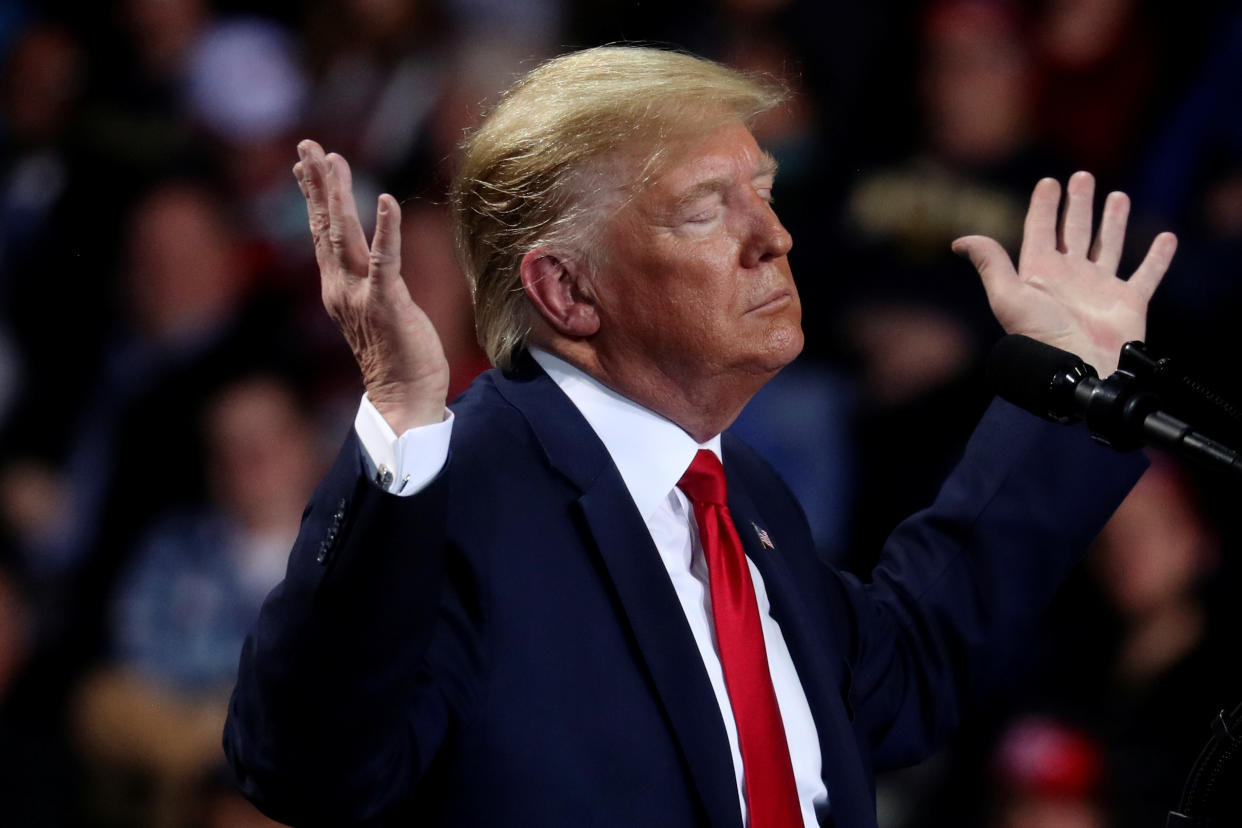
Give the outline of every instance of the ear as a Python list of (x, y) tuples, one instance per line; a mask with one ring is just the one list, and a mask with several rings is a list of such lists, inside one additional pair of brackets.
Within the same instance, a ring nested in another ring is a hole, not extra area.
[(600, 322), (596, 307), (580, 278), (581, 272), (578, 264), (547, 248), (534, 248), (525, 255), (520, 264), (520, 276), (525, 293), (543, 318), (556, 332), (566, 336), (578, 338), (589, 336), (599, 330)]

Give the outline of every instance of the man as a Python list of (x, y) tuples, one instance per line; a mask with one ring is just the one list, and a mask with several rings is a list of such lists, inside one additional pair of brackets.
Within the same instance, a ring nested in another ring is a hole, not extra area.
[[(775, 164), (755, 143), (746, 124), (780, 96), (722, 67), (671, 52), (611, 46), (572, 54), (543, 65), (518, 82), (469, 142), (454, 194), (463, 260), (474, 289), (479, 336), (496, 366), (445, 413), (447, 371), (434, 329), (410, 299), (398, 271), (398, 203), (384, 194), (369, 248), (360, 229), (344, 160), (304, 141), (294, 170), (307, 198), (326, 305), (355, 351), (367, 391), (354, 431), (307, 510), (285, 581), (272, 593), (245, 648), (224, 741), (245, 792), (274, 817), (297, 824), (722, 826), (874, 825), (873, 771), (924, 756), (949, 731), (970, 699), (989, 687), (1067, 568), (1135, 480), (1137, 461), (1108, 454), (1085, 438), (998, 404), (989, 412), (935, 505), (897, 530), (870, 585), (817, 562), (803, 515), (781, 481), (743, 445), (721, 434), (757, 389), (801, 350), (800, 306), (786, 257), (792, 242), (770, 207)], [(1063, 228), (1057, 233), (1058, 184), (1042, 180), (1033, 194), (1019, 276), (994, 241), (970, 236), (956, 244), (975, 261), (1002, 324), (1077, 353), (1109, 372), (1123, 341), (1142, 337), (1146, 303), (1173, 255), (1173, 237), (1162, 236), (1129, 282), (1115, 279), (1128, 202), (1110, 195), (1092, 247), (1090, 175), (1071, 178)]]

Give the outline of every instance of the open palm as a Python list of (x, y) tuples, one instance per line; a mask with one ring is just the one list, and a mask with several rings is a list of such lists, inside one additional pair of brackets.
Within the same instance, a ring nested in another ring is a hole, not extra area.
[(350, 169), (344, 158), (334, 153), (326, 155), (318, 143), (306, 139), (298, 145), (299, 159), (293, 170), (307, 203), (309, 222), (320, 272), (323, 302), (328, 312), (340, 327), (359, 364), (368, 398), (398, 435), (408, 428), (442, 421), (450, 370), (438, 335), (425, 313), (414, 303), (400, 273), (400, 206), (390, 194), (378, 197), (375, 234), (369, 246), (360, 223), (352, 190)]
[(953, 251), (968, 256), (981, 276), (993, 313), (1007, 332), (1022, 334), (1078, 355), (1105, 377), (1116, 369), (1121, 346), (1128, 341), (1144, 339), (1148, 302), (1168, 268), (1178, 244), (1173, 233), (1162, 233), (1154, 239), (1143, 261), (1127, 281), (1116, 276), (1122, 253), (1129, 210), (1129, 197), (1116, 191), (1106, 199), (1097, 235), (1092, 236), (1094, 180), (1090, 173), (1080, 172), (1070, 178), (1060, 225), (1057, 220), (1062, 188), (1055, 179), (1047, 178), (1036, 183), (1027, 212), (1017, 270), (1000, 244), (985, 236), (966, 236), (953, 242)]

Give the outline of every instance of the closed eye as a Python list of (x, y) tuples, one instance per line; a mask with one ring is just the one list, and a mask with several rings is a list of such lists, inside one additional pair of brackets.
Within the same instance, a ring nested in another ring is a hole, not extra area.
[(768, 174), (760, 177), (751, 183), (757, 195), (770, 205), (774, 203), (774, 185), (775, 183), (773, 174)]
[(719, 216), (722, 207), (723, 201), (720, 195), (714, 194), (709, 197), (698, 199), (686, 205), (681, 214), (683, 222), (693, 224), (703, 224), (711, 222)]

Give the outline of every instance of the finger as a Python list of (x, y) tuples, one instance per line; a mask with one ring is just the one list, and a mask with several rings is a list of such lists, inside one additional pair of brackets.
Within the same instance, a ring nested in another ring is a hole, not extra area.
[(969, 258), (979, 275), (990, 302), (994, 306), (1018, 286), (1017, 275), (1009, 256), (1001, 245), (989, 237), (974, 235), (958, 238), (950, 245), (954, 253)]
[(1112, 192), (1107, 197), (1102, 214), (1099, 229), (1089, 257), (1093, 261), (1110, 273), (1115, 275), (1122, 254), (1126, 228), (1130, 206), (1130, 200), (1126, 194), (1119, 192)]
[(1060, 199), (1060, 184), (1054, 178), (1043, 178), (1035, 185), (1025, 219), (1022, 242), (1019, 258), (1019, 272), (1026, 272), (1030, 269), (1027, 264), (1032, 258), (1057, 250), (1057, 212)]
[[(304, 165), (299, 161), (293, 166), (293, 174), (304, 199), (308, 199), (308, 190), (304, 178), (306, 174)], [(308, 217), (309, 215), (309, 207), (308, 209)]]
[(1058, 247), (1061, 252), (1074, 256), (1086, 256), (1091, 243), (1092, 233), (1092, 216), (1094, 193), (1094, 178), (1089, 172), (1081, 171), (1071, 176), (1066, 187), (1065, 208), (1063, 212)]
[(307, 202), (308, 220), (316, 252), (316, 257), (322, 269), (330, 254), (329, 236), (330, 220), (326, 191), (326, 173), (322, 148), (315, 141), (305, 140), (297, 145), (300, 159), (294, 170), (301, 166), (299, 185)]
[(1173, 233), (1163, 232), (1156, 237), (1143, 260), (1128, 282), (1137, 289), (1145, 300), (1149, 300), (1167, 271), (1177, 248), (1177, 238)]
[(400, 280), (400, 261), (401, 239), (400, 234), (401, 212), (399, 205), (395, 198), (388, 194), (381, 194), (377, 200), (376, 226), (370, 250), (369, 269), (370, 276), (378, 280)]
[(327, 206), (330, 219), (329, 238), (333, 254), (347, 275), (361, 277), (366, 276), (368, 251), (365, 236), (362, 230), (352, 190), (352, 178), (350, 169), (344, 158), (334, 152), (325, 156), (327, 193)]

